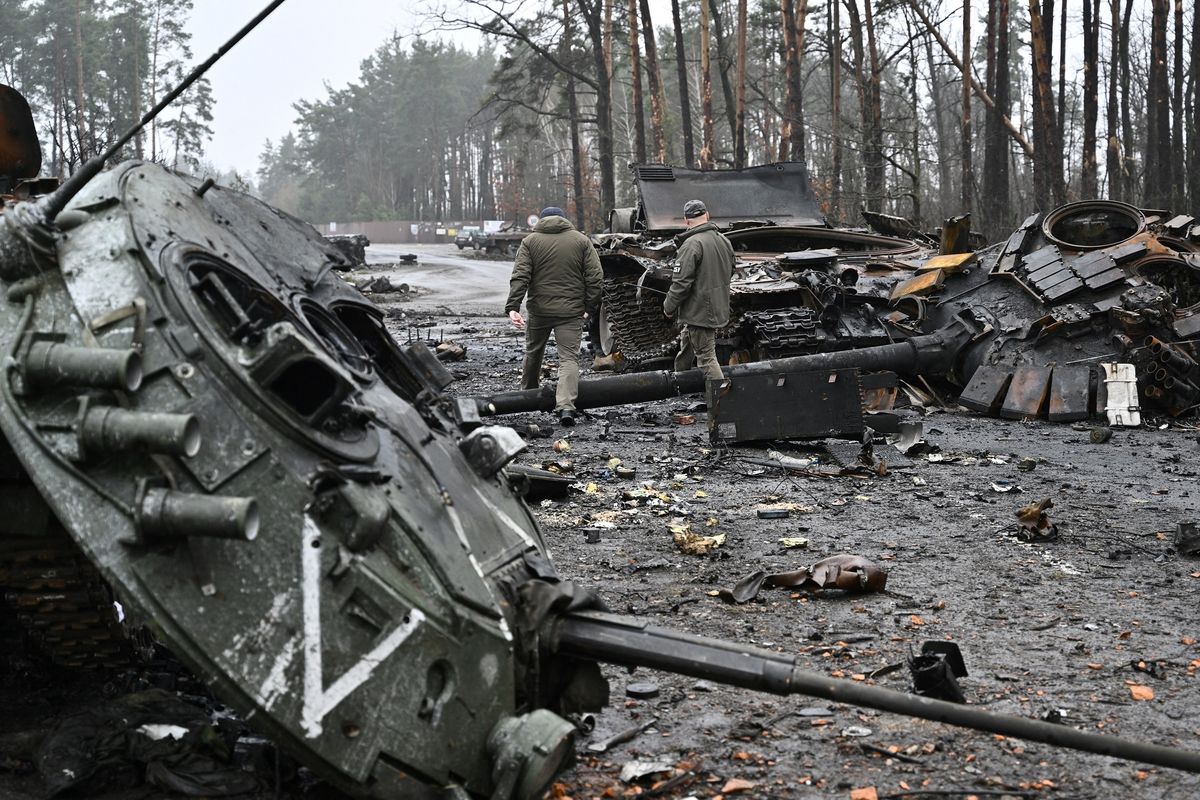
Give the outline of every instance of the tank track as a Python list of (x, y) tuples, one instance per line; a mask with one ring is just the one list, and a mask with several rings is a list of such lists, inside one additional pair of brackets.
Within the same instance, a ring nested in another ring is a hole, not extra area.
[(116, 670), (134, 665), (149, 646), (149, 641), (138, 641), (148, 633), (133, 631), (120, 619), (110, 590), (98, 571), (78, 550), (74, 543), (64, 535), (11, 540), (0, 547), (0, 589), (3, 599), (0, 612), (17, 623), (32, 654), (44, 656), (53, 665), (71, 669)]
[(748, 312), (742, 314), (739, 331), (743, 341), (750, 343), (758, 359), (771, 359), (811, 353), (827, 349), (835, 342), (835, 338), (821, 326), (819, 313), (805, 306), (790, 309)]
[(603, 284), (603, 300), (606, 318), (613, 336), (614, 346), (610, 349), (622, 355), (626, 368), (633, 369), (648, 361), (672, 356), (676, 349), (676, 330), (661, 312), (661, 300), (644, 299), (640, 304), (637, 299), (637, 281), (635, 277), (606, 278)]

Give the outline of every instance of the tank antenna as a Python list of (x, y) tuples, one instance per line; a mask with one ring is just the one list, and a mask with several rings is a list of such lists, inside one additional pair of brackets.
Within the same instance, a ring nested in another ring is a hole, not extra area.
[(44, 215), (45, 224), (50, 225), (75, 195), (103, 169), (107, 161), (139, 133), (177, 98), (197, 81), (220, 59), (280, 6), (286, 0), (274, 0), (207, 59), (192, 70), (181, 82), (103, 153), (90, 159), (63, 182), (61, 186), (38, 203)]

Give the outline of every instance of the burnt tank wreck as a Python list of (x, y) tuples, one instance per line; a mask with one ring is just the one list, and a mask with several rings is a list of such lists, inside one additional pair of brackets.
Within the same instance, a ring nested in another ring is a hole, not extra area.
[[(662, 669), (780, 695), (801, 694), (1185, 770), (1200, 771), (1200, 754), (807, 673), (788, 655), (684, 634), (605, 612), (597, 598), (557, 573), (539, 523), (521, 497), (524, 478), (507, 467), (525, 445), (512, 429), (484, 424), (479, 413), (502, 413), (542, 395), (457, 400), (446, 392), (452, 376), (421, 344), (401, 348), (387, 332), (378, 311), (336, 274), (345, 257), (306, 224), (247, 195), (138, 161), (101, 170), (121, 141), (58, 188), (17, 193), (0, 220), (0, 338), (6, 357), (0, 383), (6, 598), (17, 598), (14, 615), (51, 659), (72, 668), (139, 656), (145, 627), (240, 714), (331, 784), (360, 797), (458, 796), (536, 798), (571, 760), (575, 727), (567, 717), (609, 702), (598, 662)], [(1139, 350), (1184, 392), (1193, 379), (1190, 232), (1163, 246), (1163, 227), (1131, 209), (1128, 236), (1110, 242), (1079, 215), (1033, 220), (971, 270), (926, 278), (955, 290), (937, 305), (901, 292), (895, 306), (863, 301), (865, 337), (854, 346), (793, 345), (809, 351), (733, 368), (767, 374), (878, 367), (973, 384), (983, 368), (1020, 370), (1053, 352), (1109, 359), (1113, 332), (1094, 323), (1118, 319), (1129, 350)], [(836, 299), (822, 287), (855, 288), (834, 256), (787, 279), (819, 319)], [(618, 375), (624, 394), (692, 390), (691, 376)], [(861, 243), (863, 270), (879, 251), (916, 255), (920, 248), (873, 235), (824, 240)], [(46, 591), (46, 571), (62, 560), (77, 570), (67, 591)], [(792, 238), (773, 245), (764, 226), (745, 252), (804, 252)], [(1054, 265), (1070, 275), (1051, 285), (1040, 277)]]
[[(1016, 419), (1084, 420), (1096, 414), (1137, 424), (1139, 401), (1173, 416), (1194, 414), (1200, 402), (1200, 227), (1193, 216), (1146, 211), (1112, 201), (1084, 201), (1030, 216), (1005, 242), (973, 250), (968, 220), (950, 220), (938, 234), (923, 235), (899, 219), (870, 215), (873, 225), (911, 238), (827, 227), (799, 163), (704, 173), (665, 166), (635, 166), (639, 206), (612, 213), (611, 232), (594, 236), (605, 272), (603, 306), (591, 334), (603, 356), (628, 374), (582, 382), (579, 402), (583, 408), (708, 392), (712, 406), (750, 381), (769, 396), (773, 390), (763, 379), (816, 371), (851, 370), (846, 379), (866, 383), (824, 398), (839, 405), (874, 387), (896, 386), (897, 375), (981, 413)], [(698, 371), (676, 374), (660, 369), (674, 352), (677, 329), (660, 313), (662, 298), (670, 282), (675, 233), (682, 231), (682, 197), (712, 196), (713, 220), (726, 229), (739, 261), (732, 285), (733, 316), (718, 336), (718, 355), (727, 366), (725, 386), (706, 387)], [(546, 388), (479, 398), (481, 413), (500, 414), (547, 407)], [(809, 427), (820, 437), (836, 419), (822, 418)], [(803, 433), (780, 422), (769, 430)], [(796, 397), (780, 389), (780, 400)], [(1135, 374), (1138, 392), (1129, 394)]]

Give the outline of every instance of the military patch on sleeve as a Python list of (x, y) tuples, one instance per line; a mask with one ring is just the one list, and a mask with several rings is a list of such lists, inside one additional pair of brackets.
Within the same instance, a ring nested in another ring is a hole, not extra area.
[(673, 268), (673, 273), (679, 273), (681, 270), (681, 266), (677, 263)]

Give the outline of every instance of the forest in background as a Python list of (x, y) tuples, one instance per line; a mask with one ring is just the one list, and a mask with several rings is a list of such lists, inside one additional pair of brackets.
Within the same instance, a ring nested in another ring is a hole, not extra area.
[[(647, 0), (559, 0), (536, 5), (506, 0), (462, 0), (428, 10), (427, 38), (389, 41), (367, 60), (356, 84), (298, 104), (296, 133), (264, 148), (259, 178), (265, 196), (315, 220), (521, 218), (548, 202), (560, 204), (588, 230), (603, 227), (607, 209), (632, 202), (627, 164), (645, 161), (720, 168), (803, 159), (830, 221), (856, 225), (860, 207), (902, 215), (928, 227), (964, 210), (973, 211), (977, 226), (997, 236), (1032, 211), (1079, 198), (1110, 197), (1154, 208), (1200, 209), (1200, 51), (1196, 5), (1178, 0), (813, 0), (672, 0), (670, 19), (651, 18)], [(443, 42), (462, 30), (482, 34), (491, 47), (472, 53)]]
[[(192, 9), (192, 0), (0, 0), (0, 81), (25, 94), (34, 112), (43, 144), (43, 174), (65, 177), (84, 161), (101, 152), (183, 78), (191, 66), (190, 36), (183, 25)], [(192, 172), (200, 168), (204, 145), (210, 136), (213, 102), (208, 82), (201, 80), (119, 155), (123, 158), (145, 158)]]
[[(860, 207), (903, 215), (928, 228), (965, 209), (994, 238), (1032, 211), (1074, 199), (1108, 196), (1152, 208), (1200, 209), (1200, 14), (1184, 0), (670, 0), (670, 4), (635, 0), (427, 0), (422, 37), (391, 36), (364, 59), (358, 80), (296, 104), (296, 127), (263, 147), (256, 188), (264, 198), (313, 221), (519, 219), (546, 204), (560, 204), (587, 230), (603, 228), (608, 209), (633, 202), (628, 164), (657, 162), (719, 168), (803, 159), (830, 222), (858, 224)], [(65, 175), (123, 131), (183, 75), (193, 60), (185, 24), (193, 0), (0, 0), (0, 79), (29, 96), (42, 131), (47, 175)], [(215, 99), (203, 80), (122, 153), (193, 171), (212, 170), (202, 159)], [(455, 45), (465, 31), (478, 46)]]

